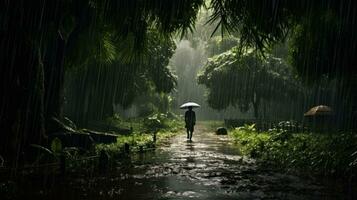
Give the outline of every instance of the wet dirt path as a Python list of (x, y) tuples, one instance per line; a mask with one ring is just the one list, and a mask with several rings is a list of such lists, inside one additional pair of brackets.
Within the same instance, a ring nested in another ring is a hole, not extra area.
[(194, 134), (192, 143), (186, 140), (186, 134), (184, 133), (172, 139), (170, 143), (161, 147), (154, 152), (140, 155), (132, 159), (132, 164), (120, 170), (120, 173), (109, 179), (104, 177), (99, 183), (107, 186), (105, 190), (101, 191), (104, 196), (120, 199), (210, 199), (311, 199), (337, 199), (328, 190), (318, 183), (295, 176), (278, 173), (274, 171), (258, 168), (254, 160), (244, 157), (242, 157), (237, 146), (231, 144), (227, 136), (218, 136), (208, 130), (202, 125), (198, 124), (196, 131)]

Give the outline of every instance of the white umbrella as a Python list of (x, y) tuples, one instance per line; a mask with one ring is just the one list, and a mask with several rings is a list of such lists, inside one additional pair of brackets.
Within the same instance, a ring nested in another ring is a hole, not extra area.
[(180, 106), (180, 109), (187, 109), (189, 107), (195, 108), (196, 107), (200, 107), (200, 105), (196, 103), (192, 102), (188, 102), (183, 104)]

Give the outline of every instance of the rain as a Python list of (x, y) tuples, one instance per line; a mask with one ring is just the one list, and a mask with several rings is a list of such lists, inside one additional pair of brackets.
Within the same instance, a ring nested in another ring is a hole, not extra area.
[(262, 0), (81, 0), (77, 1), (17, 0), (2, 0), (0, 7), (0, 199), (241, 199), (357, 199), (357, 2), (350, 0), (339, 1), (333, 0)]

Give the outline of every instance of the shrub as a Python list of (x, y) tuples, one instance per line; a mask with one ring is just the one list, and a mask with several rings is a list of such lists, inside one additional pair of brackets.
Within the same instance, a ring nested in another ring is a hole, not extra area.
[(287, 169), (299, 169), (306, 170), (324, 175), (343, 175), (348, 176), (356, 173), (357, 161), (357, 136), (352, 133), (345, 133), (341, 134), (335, 133), (326, 134), (306, 133), (290, 133), (286, 131), (281, 131), (273, 130), (266, 132), (256, 132), (252, 126), (243, 126), (245, 127), (240, 127), (230, 132), (230, 136), (238, 143), (242, 146), (242, 153), (250, 156), (254, 158), (257, 158), (264, 163)]

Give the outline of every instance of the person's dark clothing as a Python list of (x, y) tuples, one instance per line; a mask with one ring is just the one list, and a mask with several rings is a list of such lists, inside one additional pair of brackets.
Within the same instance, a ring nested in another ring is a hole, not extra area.
[[(187, 129), (188, 138), (191, 139), (192, 137), (192, 132), (194, 131), (194, 127), (196, 120), (195, 112), (194, 111), (190, 109), (191, 110), (186, 111), (185, 116), (185, 120), (186, 126), (185, 126)], [(190, 132), (191, 134), (188, 133)]]

